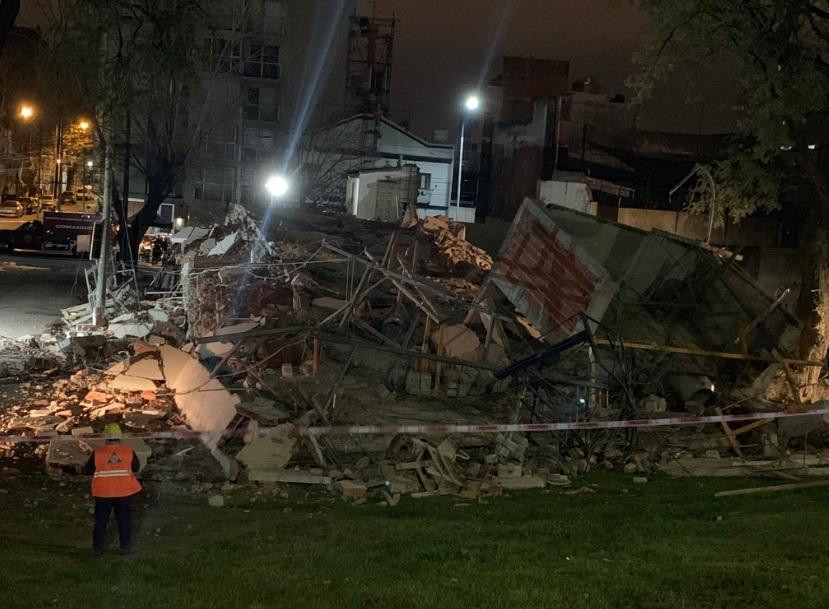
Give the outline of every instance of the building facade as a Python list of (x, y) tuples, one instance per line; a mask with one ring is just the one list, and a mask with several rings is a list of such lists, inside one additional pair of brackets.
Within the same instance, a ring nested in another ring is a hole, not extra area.
[(407, 130), (387, 117), (358, 114), (337, 123), (321, 131), (314, 148), (318, 158), (312, 165), (320, 168), (318, 174), (308, 178), (319, 184), (331, 183), (330, 193), (319, 193), (316, 199), (343, 200), (348, 176), (362, 171), (395, 168), (410, 165), (416, 167), (419, 175), (416, 204), (419, 215), (448, 215), (450, 206), (452, 178), (455, 166), (454, 160), (455, 148), (451, 145), (428, 142)]
[[(342, 94), (344, 75), (331, 68), (344, 53), (349, 11), (354, 1), (329, 3), (324, 0), (221, 0), (211, 4), (210, 25), (203, 33), (204, 67), (199, 103), (198, 115), (205, 125), (168, 200), (176, 205), (176, 215), (197, 224), (223, 218), (230, 202), (236, 201), (253, 208), (265, 206), (269, 199), (263, 187), (268, 175), (284, 170), (285, 163), (295, 156), (299, 132), (307, 128), (309, 109)], [(144, 177), (135, 173), (130, 180), (130, 198), (140, 201), (145, 195)], [(333, 40), (324, 56), (319, 56), (320, 39), (330, 35)]]

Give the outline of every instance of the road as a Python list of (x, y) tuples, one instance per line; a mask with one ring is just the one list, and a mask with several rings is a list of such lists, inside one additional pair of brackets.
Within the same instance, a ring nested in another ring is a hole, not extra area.
[[(0, 230), (12, 230), (23, 224), (25, 222), (32, 220), (42, 220), (42, 213), (38, 213), (36, 214), (27, 214), (19, 218), (0, 217)], [(62, 212), (73, 213), (89, 213), (84, 211), (84, 204), (80, 203), (76, 203), (71, 205), (64, 205), (60, 208)]]
[(59, 254), (15, 254), (0, 256), (0, 336), (12, 338), (42, 333), (51, 322), (61, 317), (61, 309), (82, 303), (81, 297), (85, 296), (86, 288), (83, 271), (91, 262)]

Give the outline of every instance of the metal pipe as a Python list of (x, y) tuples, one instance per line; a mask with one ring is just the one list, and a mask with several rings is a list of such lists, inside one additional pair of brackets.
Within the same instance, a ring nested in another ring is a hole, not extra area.
[(463, 161), (464, 138), (465, 134), (465, 116), (463, 116), (461, 124), (460, 143), (457, 178), (457, 187), (456, 210), (456, 220), (459, 221), (460, 215), (461, 189)]
[(709, 225), (706, 243), (710, 245), (710, 241), (714, 223), (716, 199), (716, 186), (713, 177), (707, 167), (700, 165), (700, 172), (704, 174), (708, 178), (711, 189), (711, 199), (709, 215)]
[(104, 149), (102, 220), (98, 266), (96, 282), (96, 293), (93, 314), (93, 324), (97, 326), (106, 326), (106, 266), (109, 256), (110, 244), (109, 229), (111, 201), (111, 178), (110, 174), (111, 156), (111, 140), (107, 138)]

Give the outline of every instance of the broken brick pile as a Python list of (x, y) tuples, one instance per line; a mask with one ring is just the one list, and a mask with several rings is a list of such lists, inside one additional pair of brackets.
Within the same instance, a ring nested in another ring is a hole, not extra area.
[[(298, 437), (295, 428), (312, 425), (528, 422), (658, 416), (699, 407), (710, 413), (712, 392), (666, 395), (622, 378), (626, 355), (600, 368), (587, 344), (556, 358), (554, 365), (534, 365), (527, 374), (496, 377), (495, 372), (550, 345), (529, 318), (540, 315), (489, 279), (493, 259), (464, 240), (462, 226), (444, 218), (427, 218), (407, 228), (372, 222), (296, 214), (276, 218), (265, 231), (242, 210), (234, 206), (225, 225), (186, 229), (173, 237), (181, 264), (179, 285), (163, 298), (143, 301), (138, 309), (113, 320), (105, 335), (74, 326), (58, 342), (65, 362), (87, 361), (85, 368), (55, 382), (45, 381), (26, 386), (19, 405), (0, 414), (0, 431), (74, 436), (40, 449), (51, 468), (76, 470), (92, 445), (81, 436), (115, 420), (130, 430), (153, 431), (185, 428), (203, 433), (200, 440), (167, 440), (136, 444), (148, 463), (143, 473), (147, 479), (196, 481), (193, 488), (209, 489), (219, 478), (267, 485), (320, 484), (357, 501), (370, 494), (394, 504), (402, 493), (420, 497), (449, 494), (470, 498), (515, 489), (569, 484), (570, 478), (597, 467), (618, 470), (641, 477), (659, 470), (693, 475), (695, 463), (707, 471), (742, 471), (760, 462), (768, 472), (788, 468), (787, 449), (806, 432), (775, 423), (752, 430), (755, 461), (726, 458), (738, 449), (732, 437), (716, 426), (642, 431), (632, 435), (619, 431), (438, 436)], [(759, 407), (768, 407), (765, 376), (732, 387), (762, 393)], [(818, 471), (824, 455), (812, 453), (811, 469)], [(812, 421), (811, 437), (821, 433), (822, 423)]]

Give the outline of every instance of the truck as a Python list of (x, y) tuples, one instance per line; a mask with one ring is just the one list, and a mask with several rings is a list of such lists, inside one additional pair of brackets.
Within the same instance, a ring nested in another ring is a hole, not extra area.
[(44, 212), (43, 221), (35, 220), (26, 222), (12, 230), (0, 230), (0, 250), (6, 251), (23, 250), (35, 251), (64, 250), (77, 255), (90, 252), (94, 236), (100, 229), (101, 216), (97, 214), (52, 212)]

